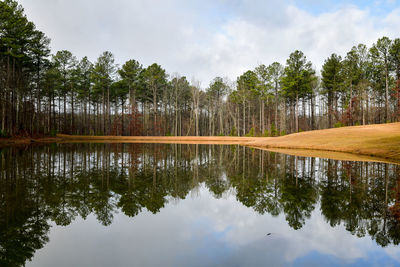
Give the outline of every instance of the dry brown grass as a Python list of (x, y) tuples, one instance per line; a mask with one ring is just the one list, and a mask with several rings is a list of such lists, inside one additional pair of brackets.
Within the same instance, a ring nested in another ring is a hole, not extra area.
[(385, 124), (347, 127), (298, 133), (276, 138), (271, 138), (263, 140), (257, 140), (244, 144), (254, 147), (307, 150), (340, 152), (356, 154), (366, 156), (372, 156), (384, 159), (391, 159), (396, 161), (400, 161), (400, 123), (393, 123), (389, 124)]

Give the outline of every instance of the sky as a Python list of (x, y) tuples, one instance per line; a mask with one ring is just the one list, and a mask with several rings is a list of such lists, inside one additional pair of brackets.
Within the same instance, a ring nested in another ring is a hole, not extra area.
[(112, 51), (119, 66), (129, 59), (138, 60), (145, 67), (153, 63), (158, 63), (171, 75), (179, 74), (191, 80), (198, 80), (203, 88), (207, 87), (212, 79), (218, 76), (235, 81), (238, 75), (261, 64), (268, 65), (275, 61), (285, 64), (290, 53), (300, 49), (312, 63), (315, 69), (319, 71), (325, 59), (333, 53), (345, 56), (352, 46), (363, 43), (370, 47), (379, 37), (400, 38), (400, 0), (359, 0), (355, 1), (337, 0), (283, 0), (279, 1), (263, 0), (131, 0), (19, 0), (29, 18), (52, 40), (51, 45), (53, 54), (59, 50), (69, 50), (79, 58), (87, 56), (93, 63), (103, 51)]

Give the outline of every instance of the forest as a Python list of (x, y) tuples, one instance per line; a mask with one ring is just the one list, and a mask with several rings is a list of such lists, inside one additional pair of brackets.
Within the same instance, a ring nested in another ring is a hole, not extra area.
[(216, 76), (206, 88), (202, 88), (199, 81), (176, 73), (170, 74), (157, 63), (145, 67), (134, 58), (118, 66), (111, 51), (104, 51), (93, 63), (86, 57), (79, 59), (69, 51), (63, 50), (51, 54), (50, 39), (26, 17), (23, 7), (13, 0), (3, 0), (0, 4), (0, 137), (56, 135), (58, 133), (88, 135), (122, 135), (207, 136), (223, 135), (240, 136), (276, 136), (303, 131), (345, 126), (395, 122), (400, 120), (400, 38), (392, 39), (385, 37), (378, 39), (370, 48), (363, 44), (354, 45), (346, 55), (333, 54), (326, 59), (319, 74), (303, 52), (297, 50), (290, 54), (284, 65), (275, 61), (268, 65), (261, 64), (254, 69), (246, 71), (234, 81)]

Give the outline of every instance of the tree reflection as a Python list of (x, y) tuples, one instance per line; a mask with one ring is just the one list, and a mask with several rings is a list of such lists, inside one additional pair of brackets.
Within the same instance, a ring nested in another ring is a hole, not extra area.
[(333, 227), (342, 225), (352, 234), (360, 237), (368, 235), (383, 247), (392, 244), (398, 245), (400, 241), (400, 166), (379, 163), (348, 162), (288, 156), (235, 146), (190, 145), (97, 144), (62, 144), (21, 148), (7, 148), (0, 151), (0, 266), (22, 266), (34, 256), (35, 251), (43, 247), (47, 242), (51, 222), (64, 226), (71, 224), (78, 216), (85, 219), (92, 213), (103, 226), (111, 225), (115, 213), (120, 211), (132, 218), (144, 211), (158, 213), (171, 201), (176, 202), (183, 199), (203, 186), (217, 199), (233, 193), (236, 199), (259, 214), (284, 215), (290, 228), (299, 229), (306, 224), (315, 208), (319, 208), (326, 221)]

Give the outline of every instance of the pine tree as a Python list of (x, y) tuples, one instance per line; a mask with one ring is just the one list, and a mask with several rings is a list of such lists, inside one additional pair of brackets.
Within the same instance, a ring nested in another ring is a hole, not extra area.
[(307, 61), (307, 59), (303, 52), (297, 50), (290, 54), (289, 58), (286, 63), (286, 66), (284, 70), (284, 74), (281, 80), (282, 84), (282, 90), (284, 95), (289, 99), (291, 103), (295, 103), (294, 108), (294, 117), (295, 126), (294, 128), (297, 133), (299, 130), (299, 102), (300, 98), (305, 97), (310, 91), (312, 87), (312, 83), (314, 72), (311, 62)]
[(324, 64), (322, 68), (322, 84), (323, 90), (320, 92), (327, 97), (328, 107), (328, 127), (333, 127), (334, 102), (337, 101), (337, 96), (340, 91), (343, 84), (342, 61), (341, 57), (333, 53), (328, 59), (326, 59)]

